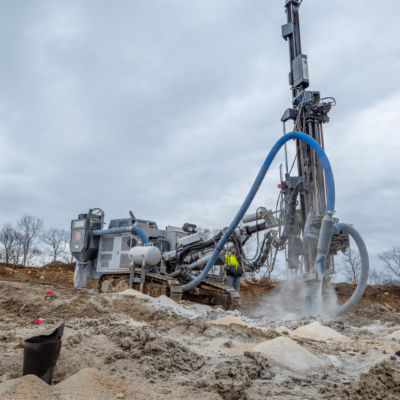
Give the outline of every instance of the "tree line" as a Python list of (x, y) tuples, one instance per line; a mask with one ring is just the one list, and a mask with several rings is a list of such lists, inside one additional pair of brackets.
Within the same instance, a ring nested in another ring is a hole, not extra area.
[[(73, 262), (69, 247), (70, 232), (64, 229), (54, 228), (44, 229), (43, 220), (37, 217), (25, 214), (15, 224), (7, 223), (3, 224), (0, 229), (0, 261), (7, 263), (29, 265), (42, 265), (47, 261), (53, 262), (56, 261)], [(383, 263), (383, 268), (376, 268), (376, 266), (370, 266), (369, 280), (371, 284), (389, 284), (391, 283), (400, 284), (400, 246), (396, 246), (388, 250), (380, 253), (378, 257)], [(344, 276), (346, 281), (350, 281), (357, 282), (360, 274), (360, 258), (358, 252), (353, 247), (349, 247), (344, 254), (342, 261)]]
[[(379, 260), (383, 262), (379, 269), (377, 266), (370, 265), (369, 278), (369, 282), (374, 285), (381, 284), (400, 284), (400, 246), (394, 246), (389, 250), (382, 252), (378, 255)], [(343, 258), (344, 272), (346, 281), (358, 282), (360, 274), (361, 263), (359, 253), (353, 247), (349, 247), (345, 252)]]
[(71, 256), (69, 249), (69, 231), (57, 228), (44, 229), (43, 219), (30, 215), (25, 214), (15, 224), (7, 223), (3, 224), (0, 229), (0, 258), (2, 262), (15, 264), (32, 265), (43, 264), (47, 261), (53, 262), (56, 261), (73, 262)]

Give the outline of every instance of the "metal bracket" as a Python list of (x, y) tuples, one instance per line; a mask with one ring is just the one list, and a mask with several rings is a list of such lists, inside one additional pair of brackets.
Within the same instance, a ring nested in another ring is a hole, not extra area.
[(293, 29), (293, 24), (292, 22), (288, 22), (287, 24), (282, 25), (281, 30), (282, 28), (282, 36), (286, 41), (287, 39), (287, 37), (293, 34), (294, 28)]

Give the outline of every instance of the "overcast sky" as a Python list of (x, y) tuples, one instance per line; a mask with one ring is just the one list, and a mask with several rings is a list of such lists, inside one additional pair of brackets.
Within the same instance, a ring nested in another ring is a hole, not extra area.
[[(206, 227), (218, 228), (228, 225), (244, 198), (267, 152), (282, 133), (280, 117), (291, 101), (287, 77), (289, 66), (287, 43), (281, 38), (281, 25), (285, 23), (284, 0), (247, 0), (25, 1), (0, 1), (0, 223), (15, 222), (24, 212), (43, 218), (47, 227), (69, 228), (70, 220), (91, 207), (102, 207), (106, 213), (106, 219), (127, 217), (130, 208), (138, 218), (154, 219), (161, 227), (191, 222)], [(331, 122), (324, 126), (326, 150), (335, 174), (337, 218), (356, 226), (364, 237), (374, 262), (378, 252), (400, 243), (399, 223), (400, 173), (400, 112), (400, 2), (395, 0), (375, 1), (304, 0), (300, 11), (303, 52), (308, 55), (311, 89), (336, 98), (338, 104), (331, 112)], [(281, 157), (275, 163), (252, 207), (275, 207)]]

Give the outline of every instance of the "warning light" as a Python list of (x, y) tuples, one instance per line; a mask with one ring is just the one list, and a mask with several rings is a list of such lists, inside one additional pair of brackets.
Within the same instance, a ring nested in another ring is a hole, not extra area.
[(277, 187), (280, 188), (283, 186), (280, 184), (278, 184)]

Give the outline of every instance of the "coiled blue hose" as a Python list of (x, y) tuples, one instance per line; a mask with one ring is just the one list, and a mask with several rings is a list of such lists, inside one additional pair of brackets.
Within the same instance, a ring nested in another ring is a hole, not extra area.
[(221, 250), (247, 211), (276, 155), (284, 143), (292, 139), (298, 139), (305, 142), (313, 148), (319, 159), (324, 169), (325, 175), (326, 186), (327, 204), (326, 211), (334, 211), (335, 201), (335, 190), (333, 173), (328, 159), (324, 151), (317, 141), (310, 136), (302, 132), (295, 131), (294, 133), (289, 133), (284, 135), (275, 143), (265, 160), (248, 194), (239, 210), (226, 231), (218, 243), (213, 253), (200, 275), (182, 287), (182, 291), (188, 291), (196, 287), (206, 276), (218, 257)]

